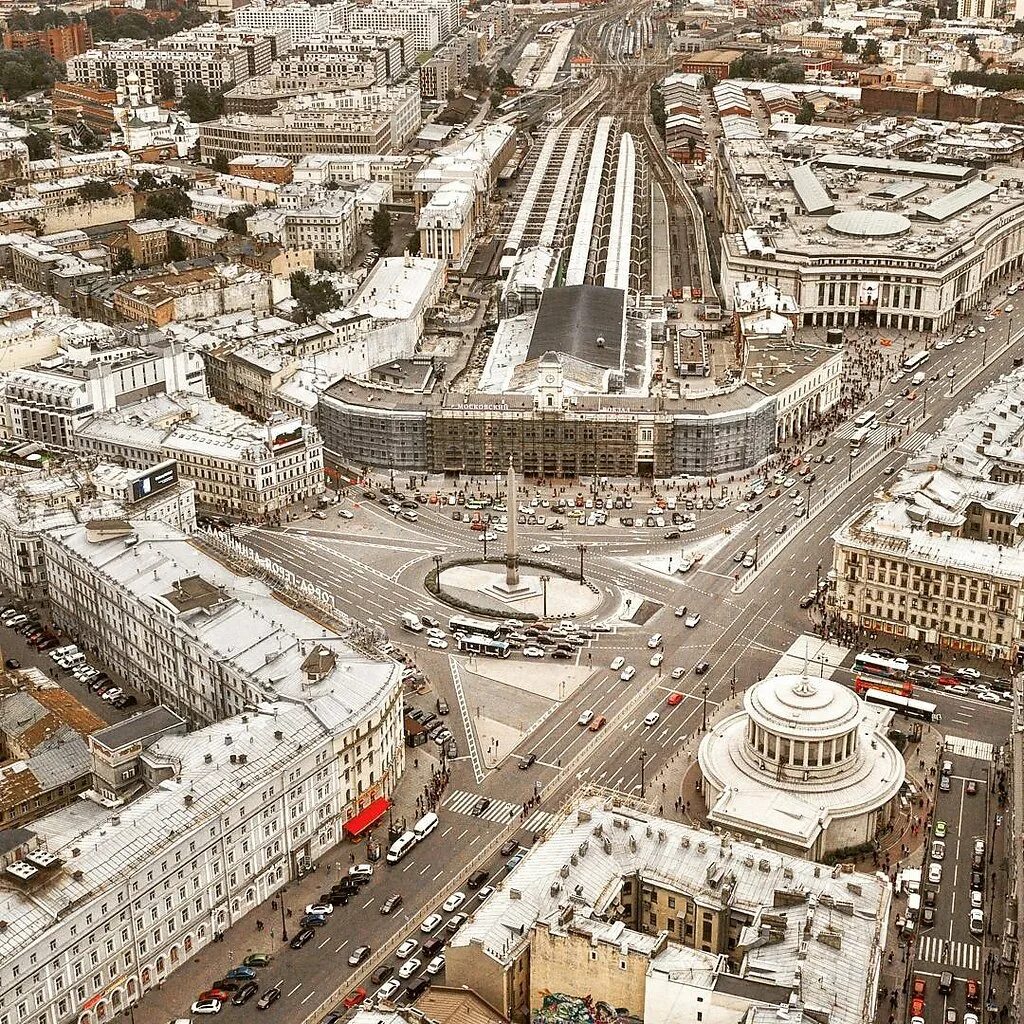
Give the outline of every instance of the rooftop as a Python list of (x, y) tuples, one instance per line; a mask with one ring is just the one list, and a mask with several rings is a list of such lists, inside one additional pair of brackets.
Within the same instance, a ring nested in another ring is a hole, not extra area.
[(527, 355), (528, 360), (540, 357), (549, 351), (565, 354), (599, 367), (619, 368), (622, 363), (625, 328), (625, 306), (626, 294), (624, 290), (584, 284), (548, 289), (542, 295)]

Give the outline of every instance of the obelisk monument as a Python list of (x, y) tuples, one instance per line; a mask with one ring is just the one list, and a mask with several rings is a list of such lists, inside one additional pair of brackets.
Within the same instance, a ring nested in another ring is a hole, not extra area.
[(506, 506), (508, 510), (508, 528), (506, 536), (506, 590), (513, 591), (518, 590), (520, 583), (518, 558), (517, 531), (518, 506), (516, 478), (512, 457), (510, 454), (507, 481)]

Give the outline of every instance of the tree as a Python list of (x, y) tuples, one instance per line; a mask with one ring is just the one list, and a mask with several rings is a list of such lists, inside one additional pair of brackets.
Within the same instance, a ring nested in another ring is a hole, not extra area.
[(841, 45), (842, 54), (856, 54), (858, 51), (858, 46), (857, 42), (851, 34), (848, 32), (843, 34)]
[(31, 131), (25, 140), (29, 153), (30, 160), (52, 159), (52, 135), (44, 129), (36, 129)]
[(861, 50), (861, 60), (866, 63), (873, 64), (877, 64), (880, 60), (879, 44), (876, 39), (870, 37), (864, 44)]
[(969, 37), (966, 41), (967, 44), (966, 49), (969, 56), (977, 62), (981, 62), (981, 54), (975, 37)]
[(143, 216), (150, 219), (176, 219), (190, 216), (192, 207), (191, 202), (184, 189), (176, 186), (171, 186), (153, 192), (149, 192)]
[(165, 100), (173, 100), (177, 94), (177, 87), (175, 78), (173, 74), (165, 71), (159, 74), (158, 90), (160, 99)]
[(814, 33), (819, 33), (824, 31), (824, 27), (822, 21), (816, 20), (810, 23), (808, 31)]
[(117, 275), (126, 273), (134, 268), (135, 262), (131, 252), (126, 249), (116, 249), (112, 265), (112, 274)]
[(808, 100), (804, 99), (801, 104), (801, 108), (795, 119), (797, 124), (806, 125), (812, 124), (815, 116), (815, 108)]
[(419, 231), (413, 231), (408, 238), (404, 249), (411, 255), (419, 255), (421, 249)]
[(136, 182), (136, 192), (144, 192), (157, 190), (163, 187), (159, 179), (149, 170), (143, 170), (139, 175)]
[(228, 157), (223, 153), (217, 153), (212, 162), (213, 169), (218, 173), (229, 173), (229, 164)]
[(484, 65), (476, 64), (469, 69), (467, 80), (467, 84), (476, 91), (483, 92), (489, 88), (491, 83), (491, 77), (489, 71)]
[(179, 262), (187, 258), (187, 254), (180, 236), (170, 231), (167, 236), (167, 254), (169, 262)]
[(238, 234), (243, 235), (247, 234), (247, 218), (253, 215), (256, 211), (256, 207), (252, 205), (247, 205), (231, 212), (223, 218), (223, 222), (224, 227)]
[[(212, 91), (200, 84), (193, 84), (185, 87), (179, 105), (195, 123), (207, 122), (216, 118), (224, 112), (224, 93), (216, 90)], [(226, 85), (224, 92), (232, 86)]]
[(392, 242), (392, 222), (391, 213), (380, 207), (372, 216), (370, 224), (370, 233), (374, 246), (382, 253), (386, 254), (390, 249)]
[(49, 90), (57, 80), (65, 77), (64, 67), (39, 48), (15, 51), (0, 51), (0, 89), (12, 100), (19, 99), (28, 93), (40, 90)]
[(342, 298), (332, 283), (324, 278), (313, 282), (307, 272), (299, 271), (290, 276), (292, 296), (297, 305), (296, 316), (300, 323), (305, 323), (319, 315), (342, 305)]
[(664, 138), (666, 129), (666, 112), (663, 92), (657, 85), (653, 85), (650, 90), (649, 103), (649, 108), (652, 119), (659, 134)]
[(98, 179), (90, 179), (83, 184), (79, 189), (79, 195), (83, 201), (98, 201), (110, 199), (115, 196), (115, 191), (109, 182)]
[(494, 77), (494, 88), (498, 93), (502, 94), (508, 89), (514, 87), (514, 80), (511, 74), (503, 67), (499, 67)]
[(920, 8), (920, 15), (919, 28), (922, 29), (929, 27), (936, 16), (935, 8), (928, 6)]

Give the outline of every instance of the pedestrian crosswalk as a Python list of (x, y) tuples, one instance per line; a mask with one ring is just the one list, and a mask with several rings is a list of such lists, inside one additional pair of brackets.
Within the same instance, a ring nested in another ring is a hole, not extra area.
[(982, 949), (980, 945), (973, 943), (945, 940), (939, 937), (925, 935), (918, 938), (916, 958), (923, 961), (975, 971), (980, 970)]
[(908, 454), (915, 454), (923, 448), (931, 435), (924, 431), (918, 430), (909, 435), (899, 446), (899, 450), (903, 453)]
[(994, 749), (991, 743), (978, 740), (948, 735), (944, 742), (946, 750), (952, 754), (972, 758), (983, 761), (993, 761)]
[[(474, 816), (486, 821), (502, 823), (508, 822), (520, 812), (522, 808), (521, 804), (515, 804), (502, 800), (484, 797), (480, 794), (455, 789), (444, 802), (442, 806), (457, 813)], [(485, 810), (479, 815), (472, 815), (473, 809), (481, 799), (490, 799), (489, 803)]]
[(544, 832), (551, 826), (556, 819), (556, 815), (542, 810), (538, 810), (528, 817), (523, 826), (526, 831), (536, 833)]

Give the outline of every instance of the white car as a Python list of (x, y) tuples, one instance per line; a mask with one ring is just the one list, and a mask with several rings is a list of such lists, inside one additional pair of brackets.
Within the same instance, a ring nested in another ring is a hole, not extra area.
[(113, 687), (101, 694), (101, 699), (107, 702), (112, 702), (123, 696), (123, 691), (119, 688)]
[(587, 709), (580, 714), (576, 723), (580, 726), (587, 726), (594, 719), (594, 711), (591, 709)]
[(466, 900), (466, 894), (461, 891), (457, 891), (450, 896), (444, 903), (442, 909), (446, 912), (452, 913), (459, 908)]
[(547, 544), (541, 543), (534, 545), (531, 549), (531, 553), (547, 553), (551, 551), (551, 546)]
[(374, 999), (378, 1001), (389, 999), (401, 986), (401, 982), (396, 978), (392, 978), (381, 986), (376, 993)]
[(350, 877), (367, 880), (372, 878), (374, 870), (373, 865), (366, 863), (362, 863), (351, 866), (348, 873)]
[(497, 540), (497, 534), (491, 530), (486, 532), (482, 532), (478, 534), (478, 540), (481, 542), (487, 541), (488, 542), (492, 542)]
[(191, 1007), (191, 1012), (198, 1015), (215, 1015), (222, 1011), (222, 1003), (216, 999), (205, 999), (193, 1003)]
[(981, 910), (983, 906), (983, 892), (976, 890), (971, 890), (971, 908)]
[(445, 631), (437, 627), (433, 627), (426, 630), (426, 635), (428, 638), (445, 639), (446, 635)]
[(651, 656), (649, 663), (651, 667), (658, 667), (662, 664), (664, 657), (661, 652), (657, 652)]
[(636, 671), (635, 667), (631, 665), (627, 665), (620, 674), (620, 681), (629, 682), (635, 675)]
[(969, 927), (972, 935), (982, 935), (984, 932), (984, 918), (983, 911), (979, 909), (972, 909), (970, 912), (970, 922)]
[(684, 625), (688, 628), (694, 628), (700, 623), (701, 617), (699, 613), (690, 613), (684, 621)]
[(672, 670), (671, 677), (674, 681), (680, 679), (685, 675), (685, 669), (682, 667), (677, 667)]
[(489, 898), (494, 893), (495, 887), (487, 885), (482, 887), (478, 892), (477, 897), (478, 901), (482, 902)]
[(823, 461), (827, 464), (832, 464), (835, 460), (835, 455), (830, 454), (825, 457)]
[(892, 408), (896, 404), (894, 399), (891, 398), (886, 400), (884, 404), (885, 408)]
[(315, 903), (306, 906), (305, 911), (306, 914), (322, 916), (327, 916), (333, 913), (334, 907), (331, 903)]
[(928, 873), (928, 882), (932, 884), (940, 884), (942, 879), (942, 864), (934, 861), (929, 864)]
[(531, 646), (524, 647), (522, 652), (525, 657), (532, 658), (543, 658), (545, 653), (543, 649), (537, 646), (529, 645)]
[(742, 502), (737, 505), (735, 509), (737, 512), (744, 513), (748, 511), (750, 507), (750, 504), (746, 502)]
[(648, 727), (654, 726), (660, 720), (660, 714), (657, 712), (650, 712), (643, 720), (643, 724)]
[(897, 372), (890, 377), (890, 383), (895, 384), (901, 381), (903, 375), (901, 373)]
[(614, 671), (619, 671), (625, 665), (625, 660), (623, 656), (618, 656), (614, 658), (610, 665), (610, 669)]
[(432, 934), (443, 922), (443, 917), (439, 914), (435, 913), (428, 916), (421, 924), (420, 931), (425, 934)]
[(663, 638), (661, 633), (654, 633), (649, 639), (647, 645), (652, 650), (661, 646)]
[(696, 525), (692, 522), (685, 522), (679, 526), (680, 532), (692, 532), (696, 530)]
[(794, 477), (789, 477), (784, 480), (783, 487), (789, 488), (793, 487), (796, 481)]
[(402, 979), (408, 979), (420, 969), (421, 965), (421, 961), (415, 957), (406, 961), (398, 970), (398, 977)]
[(979, 670), (969, 667), (962, 667), (955, 670), (957, 675), (966, 678), (977, 680), (981, 679), (981, 674)]
[(426, 968), (426, 972), (428, 975), (435, 976), (445, 970), (445, 957), (442, 955), (437, 956), (429, 962)]
[(991, 704), (998, 704), (1002, 702), (999, 695), (993, 692), (988, 691), (978, 694), (977, 698), (979, 701)]
[(428, 647), (435, 649), (444, 650), (448, 649), (449, 645), (448, 640), (432, 637), (427, 640)]
[(414, 938), (410, 938), (403, 941), (397, 948), (395, 952), (396, 959), (405, 960), (418, 950), (419, 943)]
[(350, 520), (354, 518), (354, 514), (350, 510), (346, 509), (338, 509), (338, 516), (347, 520)]

